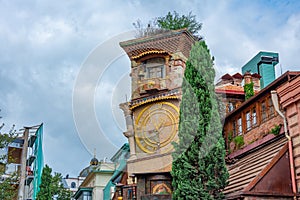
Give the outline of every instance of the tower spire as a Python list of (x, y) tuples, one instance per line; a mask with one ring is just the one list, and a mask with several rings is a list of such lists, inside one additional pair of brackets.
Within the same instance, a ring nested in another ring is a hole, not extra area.
[(90, 165), (93, 166), (97, 166), (99, 162), (97, 158), (96, 157), (96, 148), (94, 148), (94, 156), (90, 162)]

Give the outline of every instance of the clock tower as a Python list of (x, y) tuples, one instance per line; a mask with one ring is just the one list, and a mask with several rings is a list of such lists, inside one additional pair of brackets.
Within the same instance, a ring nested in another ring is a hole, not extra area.
[[(130, 157), (127, 162), (128, 176), (133, 175), (137, 178), (136, 191), (137, 199), (147, 199), (154, 195), (158, 199), (171, 197), (172, 190), (170, 173), (172, 165), (172, 155), (173, 147), (172, 143), (178, 141), (179, 106), (181, 97), (181, 88), (185, 67), (185, 63), (189, 55), (190, 50), (196, 39), (195, 37), (184, 29), (181, 30), (171, 31), (146, 37), (134, 39), (120, 43), (120, 46), (124, 49), (131, 61), (131, 101), (120, 104), (120, 108), (124, 111), (127, 129), (124, 134), (128, 139), (130, 150)], [(124, 199), (130, 198), (123, 194)]]

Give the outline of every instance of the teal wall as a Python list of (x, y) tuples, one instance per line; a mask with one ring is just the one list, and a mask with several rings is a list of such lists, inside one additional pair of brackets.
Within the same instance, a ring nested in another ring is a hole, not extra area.
[(105, 200), (110, 200), (111, 199), (111, 195), (110, 191), (111, 187), (113, 187), (116, 185), (110, 180), (104, 189), (103, 192), (104, 197), (102, 198)]
[(117, 152), (111, 159), (117, 166), (118, 164), (118, 166), (111, 178), (107, 185), (105, 187), (103, 191), (104, 195), (104, 200), (110, 200), (110, 195), (111, 195), (110, 191), (111, 187), (115, 186), (121, 179), (124, 171), (126, 170), (127, 158), (128, 160), (130, 150), (129, 145), (128, 143), (125, 143)]
[(275, 65), (278, 64), (279, 57), (278, 53), (270, 52), (265, 52), (261, 51), (249, 61), (242, 67), (242, 74), (245, 74), (245, 72), (256, 73), (260, 74), (262, 77), (260, 81), (261, 86), (261, 90), (262, 89), (275, 80)]
[(261, 88), (264, 88), (265, 87), (275, 80), (275, 70), (273, 66), (269, 64), (264, 64), (263, 62), (260, 66), (259, 71), (259, 73), (262, 77), (261, 82), (260, 80), (261, 84)]

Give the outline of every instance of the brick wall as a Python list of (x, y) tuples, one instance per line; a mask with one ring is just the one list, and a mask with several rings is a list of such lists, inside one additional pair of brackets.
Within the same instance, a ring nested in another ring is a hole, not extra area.
[(262, 123), (253, 129), (252, 129), (244, 134), (244, 139), (245, 145), (250, 144), (257, 140), (262, 138), (267, 135), (270, 134), (271, 129), (274, 128), (275, 125), (283, 124), (283, 119), (278, 115), (277, 115), (272, 118)]
[(300, 130), (299, 125), (300, 119), (299, 121), (300, 113), (300, 101), (296, 102), (298, 103), (293, 103), (286, 107), (286, 114), (287, 118), (288, 126), (289, 133), (292, 139), (293, 146), (293, 150), (294, 162), (295, 166), (296, 180), (297, 184), (298, 192), (300, 192)]
[(298, 192), (300, 192), (300, 126), (299, 128), (300, 120), (300, 78), (299, 76), (296, 78), (291, 80), (277, 89), (277, 92), (280, 99), (280, 103), (286, 112), (285, 113), (286, 119), (287, 117), (288, 129), (289, 133), (292, 139), (293, 149), (293, 155), (294, 159), (295, 169), (297, 188)]

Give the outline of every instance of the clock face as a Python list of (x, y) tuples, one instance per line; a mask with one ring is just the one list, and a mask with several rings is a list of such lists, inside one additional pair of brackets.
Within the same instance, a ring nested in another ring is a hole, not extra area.
[(135, 139), (136, 143), (140, 149), (144, 152), (149, 153), (153, 153), (158, 152), (165, 153), (170, 151), (174, 148), (171, 142), (175, 140), (177, 133), (178, 127), (178, 123), (179, 109), (173, 104), (169, 102), (158, 102), (160, 103), (155, 103), (147, 106), (139, 113), (135, 121)]

